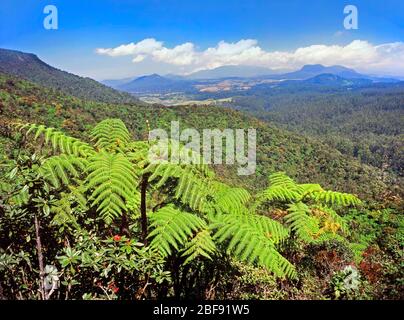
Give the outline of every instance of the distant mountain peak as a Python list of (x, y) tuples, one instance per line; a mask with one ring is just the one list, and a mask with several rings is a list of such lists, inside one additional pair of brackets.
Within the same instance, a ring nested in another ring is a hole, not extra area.
[(186, 90), (190, 88), (192, 85), (183, 80), (179, 79), (168, 78), (154, 73), (154, 74), (142, 76), (135, 79), (126, 83), (119, 85), (118, 88), (124, 91), (135, 93), (144, 92), (169, 92)]
[(152, 79), (164, 79), (164, 77), (156, 73), (155, 73), (148, 75), (144, 75), (139, 77), (133, 80), (147, 79), (145, 78)]
[(312, 72), (319, 72), (323, 71), (326, 67), (320, 64), (307, 64), (309, 65), (304, 65), (301, 69), (301, 71)]
[(324, 71), (341, 72), (345, 71), (354, 72), (356, 73), (356, 71), (350, 68), (344, 67), (346, 66), (337, 65), (329, 66), (325, 66), (321, 64), (309, 64), (303, 66), (300, 71), (309, 72), (319, 73), (323, 73)]

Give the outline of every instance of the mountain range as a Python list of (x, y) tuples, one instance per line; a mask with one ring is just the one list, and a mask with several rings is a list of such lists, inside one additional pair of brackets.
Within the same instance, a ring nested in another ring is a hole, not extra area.
[[(186, 76), (172, 75), (163, 76), (156, 74), (148, 75), (132, 79), (112, 80), (103, 81), (103, 83), (116, 89), (136, 94), (141, 94), (159, 93), (163, 94), (176, 92), (189, 93), (227, 91), (248, 90), (259, 85), (291, 85), (287, 80), (302, 81), (299, 83), (294, 83), (294, 86), (300, 85), (305, 87), (309, 84), (322, 84), (327, 78), (326, 85), (332, 85), (337, 87), (344, 86), (359, 86), (370, 85), (373, 83), (395, 83), (400, 81), (398, 79), (378, 77), (361, 74), (352, 69), (341, 66), (325, 66), (317, 64), (315, 65), (306, 65), (296, 71), (285, 73), (277, 73), (270, 69), (258, 67), (244, 66), (225, 66), (209, 70), (204, 70), (196, 72)], [(316, 78), (321, 75), (328, 75), (328, 77)], [(335, 78), (330, 77), (330, 75), (335, 76)]]

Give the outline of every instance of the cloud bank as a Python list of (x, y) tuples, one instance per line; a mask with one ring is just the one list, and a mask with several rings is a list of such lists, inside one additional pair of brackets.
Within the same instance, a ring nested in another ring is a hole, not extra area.
[(337, 45), (313, 45), (299, 48), (293, 51), (266, 51), (259, 46), (257, 40), (251, 39), (245, 39), (232, 43), (221, 41), (215, 47), (211, 47), (204, 50), (197, 50), (196, 46), (190, 42), (185, 43), (169, 48), (165, 46), (163, 42), (153, 38), (149, 38), (135, 43), (124, 44), (114, 48), (97, 48), (95, 53), (112, 57), (123, 56), (133, 56), (132, 63), (140, 63), (147, 58), (153, 61), (166, 63), (175, 66), (184, 67), (191, 72), (206, 69), (210, 69), (226, 65), (241, 65), (260, 66), (275, 69), (295, 69), (307, 64), (342, 65), (363, 72), (379, 74), (404, 75), (404, 42), (397, 42), (375, 45), (363, 40), (355, 40), (345, 46)]

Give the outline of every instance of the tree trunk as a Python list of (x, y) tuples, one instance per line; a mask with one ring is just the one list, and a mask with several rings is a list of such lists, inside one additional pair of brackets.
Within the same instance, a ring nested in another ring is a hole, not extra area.
[(42, 247), (40, 235), (40, 222), (38, 218), (37, 214), (35, 214), (34, 219), (35, 224), (36, 240), (36, 245), (40, 274), (39, 272), (40, 278), (40, 293), (43, 300), (46, 300), (46, 294), (44, 284), (45, 275), (44, 264), (43, 260)]
[(147, 245), (147, 238), (148, 234), (147, 225), (147, 212), (146, 195), (148, 182), (148, 178), (145, 176), (143, 176), (141, 184), (141, 203), (140, 207), (141, 215), (142, 238), (144, 244)]
[(7, 299), (4, 294), (3, 292), (3, 288), (1, 282), (0, 284), (0, 300), (7, 300)]
[(131, 235), (130, 232), (129, 227), (129, 223), (128, 214), (123, 212), (121, 220), (120, 233), (122, 235), (126, 235), (129, 239)]

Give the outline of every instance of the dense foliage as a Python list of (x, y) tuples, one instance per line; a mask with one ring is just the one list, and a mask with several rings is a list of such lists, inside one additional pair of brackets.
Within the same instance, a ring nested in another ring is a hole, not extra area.
[(372, 87), (340, 92), (334, 89), (327, 92), (316, 90), (300, 90), (296, 92), (289, 90), (264, 89), (234, 98), (232, 106), (251, 113), (260, 118), (280, 125), (289, 130), (315, 138), (339, 150), (343, 154), (355, 157), (363, 163), (377, 167), (387, 172), (392, 172), (399, 177), (403, 177), (404, 157), (403, 141), (404, 101), (404, 86), (400, 84), (387, 86), (381, 84)]

